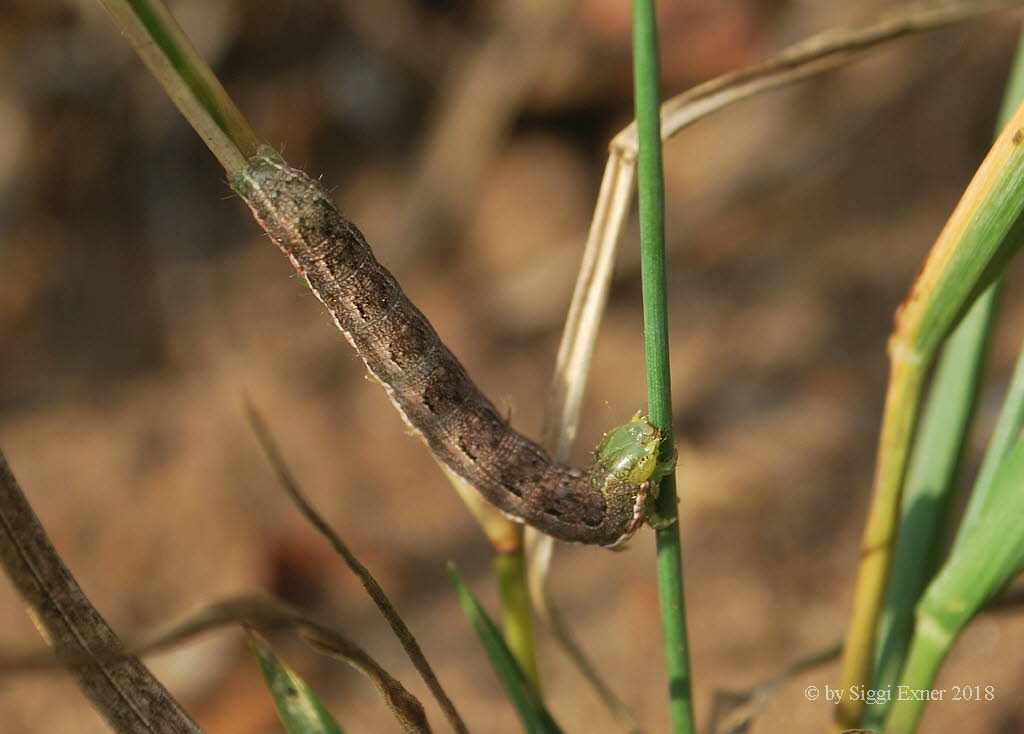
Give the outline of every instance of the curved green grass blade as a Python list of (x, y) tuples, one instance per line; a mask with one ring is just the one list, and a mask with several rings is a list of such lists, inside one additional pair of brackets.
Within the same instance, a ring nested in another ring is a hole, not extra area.
[(527, 731), (531, 734), (561, 734), (561, 730), (545, 707), (529, 680), (510, 651), (500, 631), (463, 581), (454, 564), (449, 563), (448, 571), (455, 587), (460, 605), (481, 641), (494, 669), (517, 711)]
[[(872, 690), (892, 690), (898, 680), (907, 656), (914, 622), (914, 610), (923, 591), (941, 563), (952, 495), (972, 419), (989, 339), (1002, 288), (1002, 278), (991, 285), (975, 303), (947, 341), (932, 382), (908, 470), (896, 550), (879, 633), (880, 638)], [(1020, 429), (1023, 382), (1019, 365), (971, 497), (987, 496), (995, 471)], [(996, 134), (1024, 97), (1024, 38), (1021, 38), (1002, 100)], [(869, 706), (864, 723), (869, 728), (881, 728), (892, 701), (888, 700)], [(984, 505), (980, 499), (971, 501), (972, 511)]]
[[(879, 631), (879, 644), (871, 689), (892, 690), (898, 680), (906, 658), (914, 623), (914, 610), (921, 595), (941, 562), (952, 497), (964, 446), (973, 415), (989, 336), (1000, 289), (994, 285), (974, 306), (951, 337), (936, 371), (923, 414), (908, 473), (894, 560)], [(868, 729), (880, 728), (891, 702), (880, 700), (867, 708), (864, 724)]]
[(313, 691), (300, 676), (279, 658), (265, 641), (249, 632), (249, 644), (256, 657), (280, 718), (288, 734), (344, 734), (340, 727)]
[(995, 477), (1006, 455), (1020, 434), (1024, 420), (1024, 347), (1021, 348), (999, 416), (971, 494), (971, 498), (961, 522), (961, 527), (969, 527), (978, 515), (988, 511)]
[[(1024, 105), (1015, 111), (987, 155), (935, 243), (917, 280), (897, 313), (895, 330), (889, 342), (890, 378), (884, 409), (872, 501), (865, 527), (844, 654), (840, 687), (846, 690), (869, 685), (876, 651), (876, 635), (886, 590), (899, 520), (904, 480), (925, 379), (940, 344), (974, 302), (1004, 270), (1008, 262), (1024, 242)], [(836, 708), (836, 724), (839, 729), (860, 725), (864, 707), (863, 699), (845, 698)]]
[[(1018, 439), (1005, 457), (994, 479), (987, 507), (962, 527), (950, 558), (926, 591), (918, 608), (917, 621), (908, 659), (900, 684), (912, 690), (930, 689), (943, 660), (959, 634), (976, 613), (1024, 568), (1024, 439)], [(894, 701), (885, 729), (888, 734), (911, 734), (915, 731), (926, 702), (899, 697)]]

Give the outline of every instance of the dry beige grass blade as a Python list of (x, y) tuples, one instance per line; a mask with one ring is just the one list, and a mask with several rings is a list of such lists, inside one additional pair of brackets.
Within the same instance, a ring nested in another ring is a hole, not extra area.
[[(636, 167), (617, 156), (611, 156), (606, 166), (592, 223), (563, 334), (549, 391), (541, 440), (557, 461), (566, 461), (577, 437), (583, 398), (591, 360), (606, 302), (616, 253), (630, 205)], [(624, 730), (636, 734), (642, 734), (643, 730), (624, 704), (602, 678), (576, 639), (557, 607), (547, 581), (554, 549), (554, 539), (527, 527), (525, 532), (528, 589), (536, 612)]]
[(146, 654), (170, 648), (210, 630), (237, 624), (262, 632), (278, 629), (290, 629), (317, 651), (347, 662), (369, 679), (378, 690), (389, 708), (404, 730), (410, 734), (429, 734), (430, 730), (422, 703), (361, 648), (339, 632), (310, 618), (300, 611), (274, 599), (258, 596), (241, 596), (211, 605), (133, 649), (136, 654)]
[[(109, 667), (123, 665), (139, 656), (148, 655), (175, 648), (206, 632), (228, 626), (239, 625), (253, 631), (291, 630), (317, 651), (347, 662), (366, 676), (380, 692), (386, 703), (406, 731), (415, 734), (429, 734), (430, 730), (423, 707), (416, 697), (358, 646), (336, 630), (314, 620), (295, 608), (273, 598), (256, 595), (243, 595), (212, 604), (155, 634), (139, 638), (142, 642), (123, 644), (118, 640), (109, 646), (97, 645), (86, 651), (70, 652), (63, 663), (55, 663), (51, 656), (31, 655), (0, 655), (0, 673), (28, 672), (51, 669), (60, 664), (87, 665), (97, 662)], [(177, 727), (174, 719), (168, 718), (168, 728), (122, 728), (121, 732), (163, 732), (181, 734), (202, 730)]]
[(548, 395), (541, 440), (557, 461), (567, 461), (577, 437), (583, 398), (591, 361), (608, 294), (615, 257), (630, 207), (636, 167), (619, 157), (611, 156), (606, 165), (583, 257), (561, 340)]
[(0, 560), (43, 637), (52, 647), (59, 661), (72, 675), (81, 689), (114, 730), (123, 734), (175, 734), (202, 733), (201, 729), (139, 659), (124, 651), (121, 641), (83, 592), (57, 553), (10, 469), (4, 456), (0, 452)]
[[(857, 27), (829, 29), (790, 46), (763, 62), (720, 76), (696, 86), (664, 102), (661, 109), (663, 139), (668, 140), (684, 128), (722, 108), (765, 91), (788, 85), (853, 61), (889, 42), (963, 21), (1000, 10), (1024, 4), (1021, 0), (954, 0), (954, 1), (913, 4), (888, 13), (873, 23)], [(610, 147), (628, 160), (635, 159), (637, 147), (635, 121), (615, 136)]]
[(467, 729), (458, 712), (437, 678), (414, 636), (383, 589), (365, 566), (361, 563), (331, 526), (316, 510), (302, 491), (285, 461), (262, 416), (247, 398), (245, 404), (248, 420), (257, 440), (278, 478), (280, 483), (300, 512), (321, 535), (326, 538), (333, 548), (362, 583), (367, 593), (376, 605), (437, 701), (455, 731), (461, 734), (467, 734)]
[[(633, 122), (614, 137), (588, 235), (587, 246), (562, 339), (548, 397), (542, 443), (560, 460), (568, 456), (578, 434), (582, 398), (610, 281), (611, 270), (631, 204), (636, 171), (636, 130)], [(1024, 3), (1020, 0), (977, 0), (913, 5), (892, 13), (871, 24), (847, 29), (831, 29), (789, 47), (764, 62), (712, 79), (666, 101), (662, 106), (662, 135), (667, 140), (689, 125), (725, 107), (765, 91), (780, 88), (850, 62), (888, 42)], [(547, 581), (553, 550), (553, 540), (527, 529), (528, 584), (535, 609), (626, 730), (637, 731), (635, 723), (599, 676), (573, 637), (555, 605)]]

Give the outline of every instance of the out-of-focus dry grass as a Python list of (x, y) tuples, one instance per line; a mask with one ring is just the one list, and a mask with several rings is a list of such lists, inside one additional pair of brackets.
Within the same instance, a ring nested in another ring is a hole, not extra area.
[[(245, 428), (239, 394), (244, 387), (264, 411), (307, 490), (394, 597), (474, 731), (514, 732), (518, 726), (449, 590), (442, 562), (454, 558), (492, 601), (485, 542), (434, 466), (310, 295), (230, 193), (218, 168), (93, 2), (9, 0), (0, 11), (0, 443), (67, 562), (104, 613), (122, 631), (146, 629), (229, 593), (263, 587), (336, 622), (421, 694), (422, 687), (359, 587), (286, 503)], [(854, 67), (728, 111), (689, 130), (667, 147), (672, 334), (684, 546), (698, 710), (706, 715), (711, 690), (746, 688), (789, 660), (832, 643), (843, 630), (881, 403), (890, 315), (987, 145), (1017, 28), (1005, 15), (902, 44)], [(385, 262), (401, 262), (398, 278), (485, 389), (528, 434), (537, 434), (545, 386), (609, 138), (630, 114), (627, 4), (589, 0), (572, 5), (572, 23), (494, 151), (457, 230), (400, 258), (395, 227), (442, 81), (479, 36), (488, 3), (391, 1), (359, 14), (342, 2), (173, 2), (173, 7), (261, 134), (328, 182)], [(564, 606), (614, 685), (653, 732), (667, 725), (649, 532), (620, 555), (575, 546), (562, 552), (554, 571)], [(668, 92), (758, 58), (821, 27), (872, 15), (876, 5), (664, 2), (665, 85)], [(275, 732), (273, 712), (240, 635), (226, 635), (156, 660), (155, 669), (212, 732)], [(939, 684), (995, 685), (997, 701), (937, 705), (925, 720), (925, 732), (1011, 732), (1024, 728), (1019, 660), (1024, 618), (1010, 614), (977, 621), (951, 659)], [(606, 429), (644, 402), (636, 254), (625, 251), (597, 355), (579, 459)], [(69, 683), (57, 675), (2, 681), (0, 720), (10, 733), (105, 731)], [(383, 705), (355, 674), (284, 643), (282, 649), (354, 731), (391, 731)], [(611, 724), (559, 653), (547, 647), (543, 673), (554, 711), (571, 731), (611, 731)], [(755, 726), (755, 732), (820, 731), (830, 716), (829, 703), (804, 701), (802, 688), (833, 680), (829, 668), (794, 680)], [(1021, 297), (1011, 287), (980, 420), (989, 427), (1020, 338)], [(40, 643), (12, 591), (0, 583), (0, 646), (20, 649)]]

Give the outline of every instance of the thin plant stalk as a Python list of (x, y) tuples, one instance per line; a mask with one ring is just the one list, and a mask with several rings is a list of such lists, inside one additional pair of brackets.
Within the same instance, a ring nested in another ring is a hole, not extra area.
[(533, 686), (538, 697), (542, 696), (541, 682), (537, 654), (533, 609), (529, 602), (529, 596), (524, 547), (521, 545), (513, 554), (494, 553), (493, 564), (496, 583), (499, 590), (502, 618), (502, 630), (511, 652)]
[(241, 170), (246, 160), (254, 155), (259, 145), (259, 140), (214, 73), (161, 0), (99, 0), (182, 114), (222, 164), (230, 179)]
[(521, 603), (529, 597), (526, 569), (523, 527), (504, 515), (486, 501), (471, 485), (439, 461), (437, 463), (491, 544), (494, 555), (492, 563), (502, 611), (503, 634), (512, 654), (540, 695), (539, 667), (537, 661), (533, 611), (529, 603)]
[[(893, 356), (883, 417), (883, 427), (879, 445), (879, 461), (875, 477), (875, 492), (861, 546), (861, 558), (856, 577), (851, 621), (846, 638), (840, 688), (847, 691), (866, 684), (871, 674), (876, 642), (876, 630), (888, 581), (893, 542), (898, 524), (902, 483), (927, 366), (918, 361)], [(865, 705), (860, 699), (847, 696), (837, 705), (837, 729), (844, 730), (858, 726)]]
[[(541, 442), (558, 462), (567, 462), (576, 439), (582, 412), (584, 394), (601, 320), (610, 288), (613, 266), (625, 220), (624, 213), (630, 209), (636, 168), (633, 163), (626, 164), (620, 157), (610, 156), (606, 167), (560, 344), (547, 397)], [(643, 734), (643, 730), (624, 703), (602, 677), (596, 666), (573, 635), (571, 625), (559, 609), (549, 582), (555, 539), (527, 527), (524, 532), (529, 591), (534, 611), (624, 731), (634, 734)]]
[(280, 484), (297, 509), (316, 531), (324, 537), (362, 584), (367, 594), (385, 619), (457, 734), (467, 734), (467, 728), (451, 700), (441, 685), (412, 632), (379, 583), (369, 570), (356, 556), (340, 536), (316, 509), (307, 497), (287, 464), (279, 447), (262, 416), (251, 401), (246, 397), (244, 404), (250, 426), (259, 445), (277, 477)]
[[(211, 604), (149, 638), (135, 648), (136, 654), (145, 655), (169, 649), (212, 630), (228, 626), (241, 625), (251, 631), (267, 633), (273, 630), (289, 629), (315, 651), (347, 663), (364, 676), (377, 690), (385, 704), (407, 734), (429, 734), (431, 730), (422, 703), (392, 675), (358, 645), (339, 630), (319, 622), (298, 609), (282, 601), (258, 594), (231, 597)], [(179, 728), (168, 730), (172, 732), (185, 731)], [(125, 731), (143, 731), (138, 728)]]
[[(1019, 5), (1022, 0), (955, 0), (947, 2), (921, 2), (897, 7), (867, 24), (846, 28), (830, 28), (785, 48), (765, 61), (724, 74), (697, 85), (665, 101), (661, 108), (663, 140), (670, 138), (694, 122), (726, 106), (768, 90), (787, 85), (853, 61), (889, 42)], [(636, 154), (637, 134), (635, 121), (615, 136), (611, 147), (629, 159)]]
[[(664, 203), (660, 121), (660, 81), (657, 30), (653, 0), (633, 0), (633, 47), (635, 104), (639, 144), (638, 173), (642, 284), (649, 412), (651, 421), (663, 433), (659, 460), (668, 461), (674, 458), (667, 315), (667, 289), (665, 269)], [(679, 532), (674, 471), (662, 480), (657, 512), (670, 523), (656, 531), (657, 571), (673, 730), (677, 734), (690, 734), (695, 730)]]
[(517, 552), (509, 554), (495, 553), (493, 560), (494, 574), (497, 581), (503, 614), (503, 632), (508, 648), (519, 664), (538, 697), (541, 690), (533, 624), (533, 616), (526, 581), (524, 555), (521, 547)]
[(491, 505), (470, 485), (442, 463), (437, 463), (481, 528), (491, 545), (494, 554), (492, 564), (501, 605), (503, 634), (511, 652), (535, 688), (538, 696), (541, 692), (534, 623), (533, 609), (529, 602), (529, 591), (523, 526), (511, 520)]
[(200, 727), (138, 658), (125, 645), (85, 594), (59, 555), (16, 479), (2, 451), (0, 451), (0, 567), (10, 580), (41, 635), (51, 648), (58, 664), (65, 667), (81, 690), (114, 731), (154, 734), (204, 734)]

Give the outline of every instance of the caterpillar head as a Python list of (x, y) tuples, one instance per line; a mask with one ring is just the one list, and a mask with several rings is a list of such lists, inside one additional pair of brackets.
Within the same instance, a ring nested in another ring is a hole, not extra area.
[(606, 433), (595, 453), (595, 464), (621, 481), (638, 486), (651, 479), (656, 469), (661, 433), (647, 418), (638, 412), (628, 423), (617, 427)]

